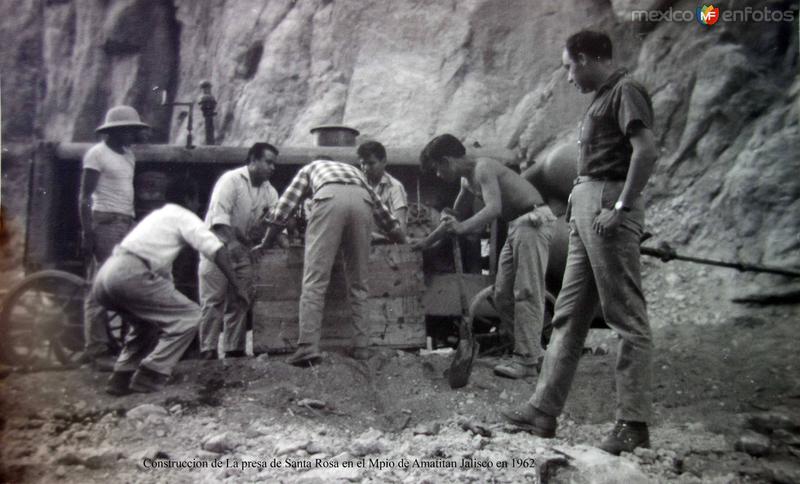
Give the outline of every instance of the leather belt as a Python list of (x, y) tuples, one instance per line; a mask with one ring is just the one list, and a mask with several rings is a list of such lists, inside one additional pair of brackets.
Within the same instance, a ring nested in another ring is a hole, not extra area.
[(584, 175), (576, 177), (573, 182), (573, 186), (583, 183), (590, 182), (598, 181), (603, 182), (623, 182), (627, 181), (623, 178), (600, 177)]
[(140, 260), (145, 266), (148, 270), (152, 271), (151, 262), (145, 258), (119, 245), (117, 245), (114, 249), (113, 255), (125, 255), (133, 257)]
[(134, 222), (134, 217), (124, 214), (113, 212), (100, 211), (96, 210), (92, 210), (91, 214), (93, 222), (100, 223), (112, 223), (119, 222), (131, 224)]

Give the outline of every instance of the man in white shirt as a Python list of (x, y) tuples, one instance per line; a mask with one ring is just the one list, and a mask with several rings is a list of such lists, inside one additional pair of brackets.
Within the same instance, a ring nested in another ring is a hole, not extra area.
[[(114, 246), (121, 241), (134, 224), (134, 189), (133, 185), (135, 158), (129, 147), (138, 141), (141, 131), (150, 127), (140, 120), (138, 112), (130, 106), (116, 106), (107, 112), (104, 123), (95, 130), (106, 138), (88, 150), (84, 157), (79, 202), (82, 233), (82, 251), (90, 263), (89, 276), (109, 257)], [(108, 344), (107, 313), (93, 301), (91, 297), (86, 297), (84, 307), (84, 328), (85, 350), (83, 360), (102, 370), (110, 370), (113, 359)]]
[[(265, 216), (278, 200), (278, 193), (269, 181), (274, 171), (278, 150), (269, 143), (258, 142), (248, 150), (247, 165), (224, 173), (217, 181), (212, 192), (205, 223), (227, 246), (233, 259), (234, 266), (245, 268), (249, 265), (249, 249), (260, 242), (266, 230)], [(223, 346), (226, 357), (245, 357), (246, 329), (246, 317), (249, 307), (237, 298), (223, 273), (211, 259), (201, 255), (199, 266), (199, 294), (202, 313), (199, 326), (200, 349), (202, 359), (216, 359), (220, 327), (224, 328)]]
[[(385, 147), (377, 141), (367, 141), (358, 146), (357, 152), (362, 170), (365, 174), (369, 184), (390, 212), (400, 222), (401, 228), (405, 233), (407, 226), (407, 215), (408, 207), (406, 190), (401, 182), (386, 172), (387, 157)], [(376, 232), (372, 232), (373, 241), (385, 241), (387, 238)]]
[(166, 197), (169, 203), (149, 214), (126, 236), (99, 270), (92, 289), (92, 297), (106, 309), (116, 311), (129, 318), (131, 327), (122, 350), (114, 366), (114, 371), (106, 387), (106, 392), (113, 395), (123, 395), (132, 391), (145, 393), (162, 390), (174, 367), (194, 338), (200, 316), (200, 307), (176, 289), (171, 274), (173, 262), (183, 247), (189, 245), (206, 257), (213, 260), (227, 278), (238, 297), (246, 301), (248, 297), (244, 287), (236, 277), (226, 247), (196, 214), (175, 203), (182, 203), (189, 207), (192, 199), (196, 208), (197, 193), (195, 185), (185, 180), (175, 180), (168, 187)]

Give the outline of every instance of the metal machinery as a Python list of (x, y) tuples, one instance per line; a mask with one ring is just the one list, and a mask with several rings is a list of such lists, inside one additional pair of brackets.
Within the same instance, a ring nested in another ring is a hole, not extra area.
[[(71, 364), (83, 346), (82, 319), (84, 294), (88, 287), (79, 245), (78, 192), (82, 158), (91, 143), (61, 143), (43, 142), (37, 145), (30, 169), (24, 264), (26, 278), (7, 292), (0, 311), (0, 347), (5, 360), (17, 365)], [(462, 241), (465, 275), (456, 275), (451, 247), (442, 247), (440, 251), (425, 255), (420, 265), (401, 248), (393, 251), (387, 266), (396, 271), (409, 271), (410, 278), (398, 273), (397, 281), (419, 278), (421, 313), (430, 329), (432, 323), (461, 316), (460, 297), (456, 277), (461, 278), (469, 295), (473, 296), (492, 283), (504, 230), (495, 223), (489, 233), (489, 257), (481, 258), (479, 241)], [(247, 147), (152, 145), (137, 145), (132, 147), (137, 159), (135, 182), (137, 218), (162, 203), (163, 188), (170, 177), (189, 176), (199, 184), (202, 206), (206, 207), (214, 182), (222, 172), (244, 163)], [(443, 186), (441, 181), (419, 171), (418, 159), (421, 147), (394, 148), (387, 148), (389, 172), (405, 185), (410, 201), (409, 233), (420, 238), (435, 227), (440, 209), (451, 205), (459, 186)], [(280, 156), (271, 182), (281, 192), (303, 164), (322, 157), (353, 163), (358, 161), (354, 145), (358, 131), (346, 127), (324, 126), (312, 130), (318, 144), (312, 147), (279, 146)], [(552, 303), (560, 285), (566, 254), (566, 226), (562, 220), (552, 247), (547, 277), (548, 298)], [(177, 286), (191, 297), (196, 293), (196, 255), (188, 251), (175, 262), (174, 274)], [(511, 164), (516, 158), (511, 151), (470, 147), (470, 155), (495, 157)], [(213, 142), (213, 104), (205, 92), (200, 104), (212, 124), (206, 123), (206, 142)], [(421, 346), (418, 336), (404, 344), (403, 334), (398, 332), (389, 347)], [(402, 313), (407, 306), (400, 305), (389, 309), (394, 320), (408, 324)], [(280, 260), (297, 262), (298, 251)], [(406, 257), (400, 263), (391, 257)]]

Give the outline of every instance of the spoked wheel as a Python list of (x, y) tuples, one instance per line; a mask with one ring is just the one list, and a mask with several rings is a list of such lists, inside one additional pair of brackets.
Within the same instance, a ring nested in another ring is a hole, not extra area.
[(71, 273), (55, 270), (45, 270), (30, 275), (11, 289), (3, 302), (0, 312), (0, 346), (3, 358), (11, 364), (23, 366), (48, 366), (55, 363), (60, 363), (66, 365), (74, 363), (83, 348), (83, 301), (87, 285), (85, 280)]
[[(496, 354), (498, 349), (510, 351), (513, 345), (507, 340), (514, 335), (501, 335), (500, 321), (493, 297), (493, 286), (489, 286), (478, 292), (474, 297), (470, 306), (470, 314), (473, 320), (473, 330), (479, 339), (486, 339), (490, 340), (481, 344), (488, 348), (492, 344), (501, 348), (488, 351)], [(542, 349), (546, 349), (550, 340), (553, 329), (552, 320), (554, 315), (555, 297), (548, 291), (545, 296), (545, 303), (540, 343)]]
[(121, 350), (124, 344), (125, 338), (130, 329), (127, 322), (119, 314), (109, 310), (108, 315), (107, 331), (109, 344), (110, 348), (114, 354), (118, 354)]

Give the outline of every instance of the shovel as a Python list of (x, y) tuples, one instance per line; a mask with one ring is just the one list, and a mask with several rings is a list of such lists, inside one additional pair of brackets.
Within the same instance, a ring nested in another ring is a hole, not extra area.
[(480, 346), (475, 342), (472, 330), (472, 319), (469, 313), (469, 303), (463, 279), (463, 267), (458, 236), (452, 238), (454, 262), (457, 276), (461, 311), (461, 317), (459, 323), (459, 341), (454, 356), (447, 374), (449, 386), (453, 389), (465, 387), (469, 381), (474, 359), (478, 352)]

